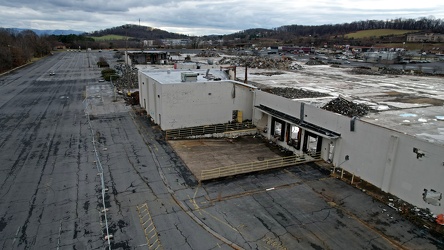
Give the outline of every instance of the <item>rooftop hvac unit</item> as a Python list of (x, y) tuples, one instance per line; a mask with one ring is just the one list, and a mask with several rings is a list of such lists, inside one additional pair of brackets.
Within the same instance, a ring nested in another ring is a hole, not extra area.
[(197, 80), (198, 73), (192, 72), (182, 72), (181, 75), (181, 81), (184, 82), (196, 82)]

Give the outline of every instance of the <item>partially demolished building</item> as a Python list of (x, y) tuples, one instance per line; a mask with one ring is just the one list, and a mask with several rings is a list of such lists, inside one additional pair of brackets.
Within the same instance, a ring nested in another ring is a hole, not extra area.
[(435, 128), (429, 129), (427, 133), (433, 133), (433, 140), (418, 137), (406, 130), (401, 130), (379, 121), (335, 113), (311, 104), (305, 100), (289, 99), (261, 90), (255, 86), (231, 80), (225, 72), (218, 70), (175, 70), (147, 71), (139, 70), (139, 86), (141, 106), (146, 109), (152, 120), (164, 130), (175, 129), (241, 121), (250, 121), (257, 127), (257, 132), (280, 145), (298, 154), (310, 152), (319, 154), (323, 160), (330, 162), (337, 169), (342, 169), (415, 206), (425, 209), (429, 209), (432, 214), (444, 214), (441, 198), (444, 191), (444, 137), (439, 133), (444, 133), (443, 117), (439, 115), (439, 110), (444, 111), (440, 106), (435, 113), (436, 119)]

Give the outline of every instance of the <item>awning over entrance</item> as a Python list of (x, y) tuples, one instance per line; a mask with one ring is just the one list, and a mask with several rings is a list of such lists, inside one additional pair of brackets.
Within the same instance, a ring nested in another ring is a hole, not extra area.
[(276, 110), (263, 105), (258, 105), (260, 106), (255, 106), (255, 107), (268, 114), (275, 117), (283, 120), (291, 124), (293, 124), (297, 126), (313, 133), (322, 137), (330, 139), (336, 139), (340, 137), (340, 134), (332, 131), (313, 124), (303, 121), (300, 119), (295, 117)]

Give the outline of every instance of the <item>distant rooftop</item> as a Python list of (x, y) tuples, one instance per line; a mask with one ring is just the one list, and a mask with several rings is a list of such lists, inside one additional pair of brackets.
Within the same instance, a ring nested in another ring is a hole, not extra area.
[(130, 54), (164, 54), (168, 53), (167, 51), (153, 50), (128, 50), (127, 53)]
[(227, 74), (217, 69), (213, 69), (208, 71), (208, 78), (207, 75), (207, 69), (203, 70), (202, 69), (184, 70), (177, 70), (173, 69), (169, 70), (143, 70), (143, 69), (139, 71), (144, 74), (149, 76), (161, 84), (176, 84), (182, 82), (182, 73), (193, 73), (197, 74), (197, 78), (196, 82), (201, 82), (229, 80)]

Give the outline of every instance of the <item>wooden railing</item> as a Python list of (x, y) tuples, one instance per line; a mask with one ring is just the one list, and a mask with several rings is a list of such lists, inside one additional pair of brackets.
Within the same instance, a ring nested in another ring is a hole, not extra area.
[(207, 134), (222, 133), (229, 131), (234, 131), (239, 130), (250, 129), (256, 127), (250, 122), (245, 122), (241, 123), (234, 123), (218, 124), (203, 126), (190, 127), (178, 129), (166, 130), (164, 131), (166, 140), (187, 138), (187, 137), (203, 135)]
[(206, 170), (202, 170), (200, 176), (199, 181), (214, 179), (218, 178), (231, 176), (253, 172), (266, 170), (289, 166), (296, 165), (309, 162), (316, 161), (320, 159), (320, 152), (312, 154), (293, 155), (288, 157), (269, 159), (271, 160), (258, 161), (246, 163), (239, 164), (211, 169)]

